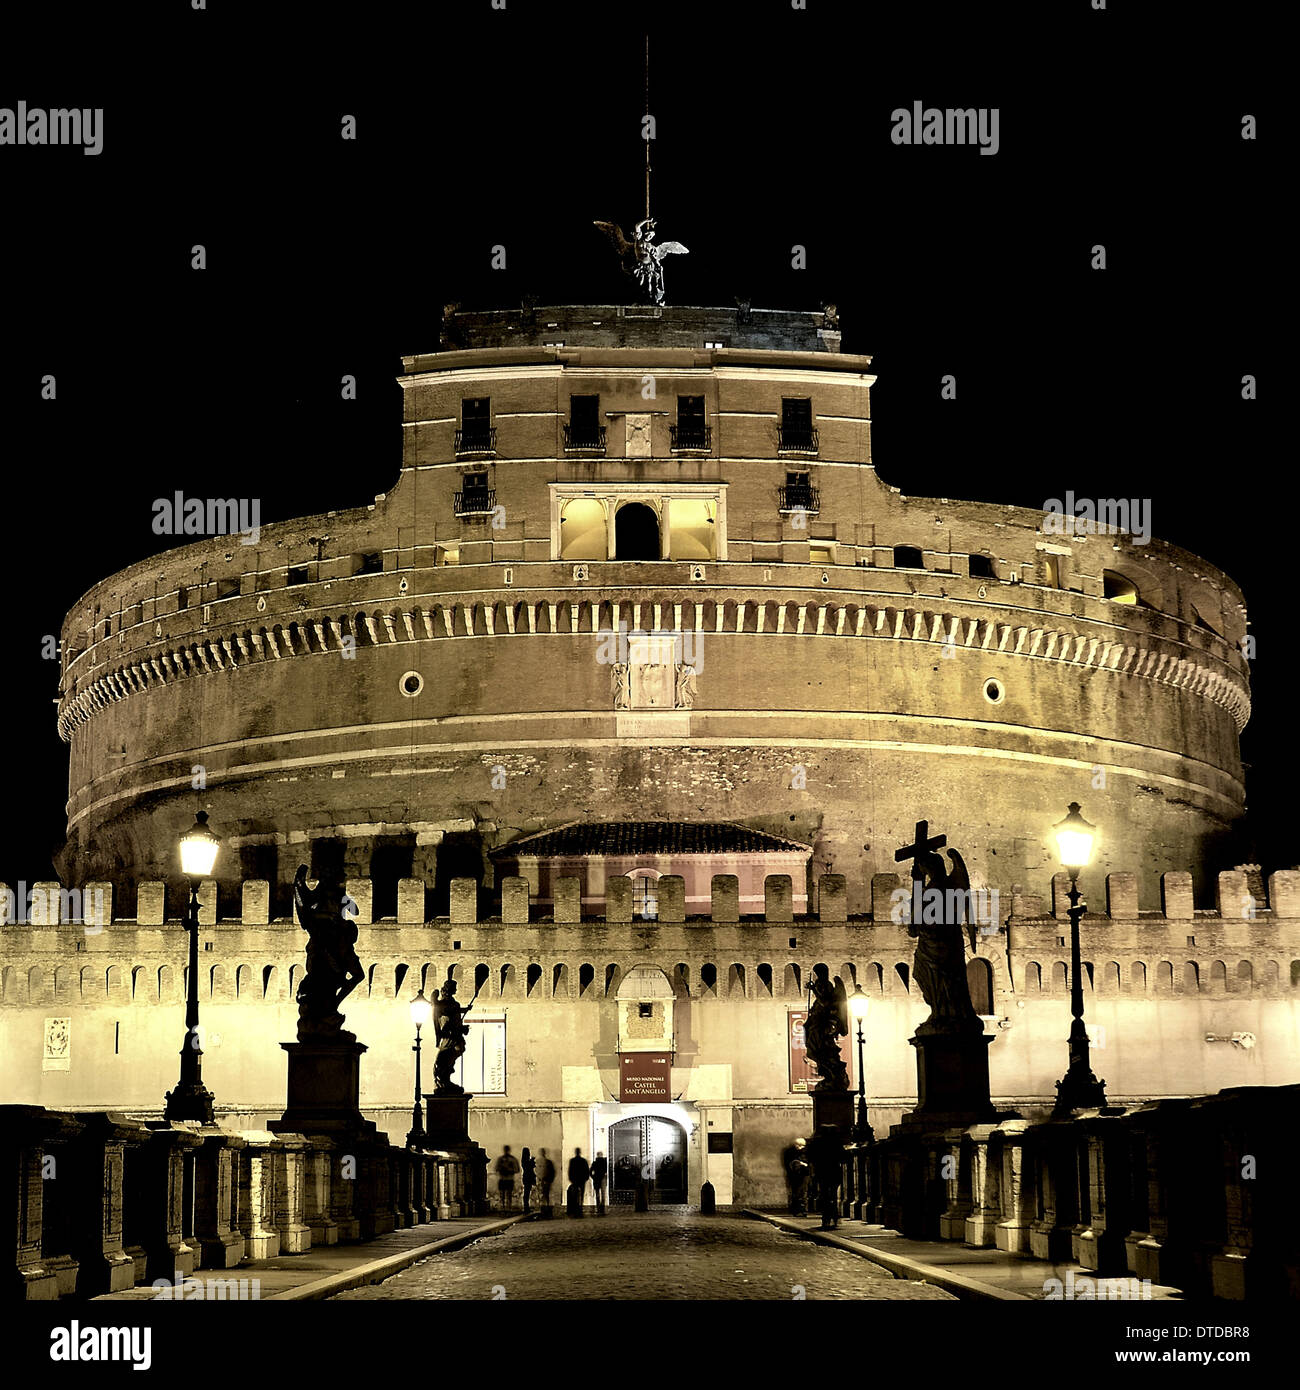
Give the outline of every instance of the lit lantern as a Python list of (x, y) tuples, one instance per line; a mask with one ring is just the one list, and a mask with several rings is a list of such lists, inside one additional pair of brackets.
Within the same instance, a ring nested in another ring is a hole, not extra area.
[(1097, 830), (1081, 816), (1079, 803), (1070, 803), (1067, 817), (1054, 827), (1061, 864), (1069, 873), (1072, 879), (1077, 878), (1079, 873), (1090, 861)]

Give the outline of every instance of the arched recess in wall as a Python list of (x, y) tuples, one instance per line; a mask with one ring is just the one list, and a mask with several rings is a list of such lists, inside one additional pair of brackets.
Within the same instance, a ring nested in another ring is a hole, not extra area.
[(643, 502), (627, 502), (618, 507), (615, 518), (615, 558), (621, 561), (639, 561), (660, 560), (661, 554), (659, 518), (654, 508)]
[(607, 530), (605, 502), (594, 498), (580, 498), (563, 502), (560, 513), (560, 558), (564, 560), (603, 560), (607, 558)]
[(656, 966), (636, 966), (627, 970), (620, 980), (616, 990), (616, 997), (623, 1000), (643, 1001), (657, 999), (669, 1000), (674, 997), (673, 984), (663, 969)]
[(1159, 609), (1164, 609), (1164, 589), (1158, 574), (1148, 567), (1125, 556), (1122, 560), (1103, 570), (1103, 596), (1110, 601)]
[(715, 560), (717, 552), (717, 503), (711, 500), (683, 498), (672, 498), (669, 509), (670, 555), (673, 560), (690, 561)]
[(982, 1016), (991, 1016), (993, 1012), (993, 981), (992, 970), (989, 962), (980, 958), (973, 958), (967, 962), (966, 973), (969, 992), (975, 1013)]
[(1137, 583), (1116, 571), (1108, 569), (1103, 571), (1103, 597), (1110, 601), (1123, 604), (1136, 605), (1140, 602), (1140, 595)]

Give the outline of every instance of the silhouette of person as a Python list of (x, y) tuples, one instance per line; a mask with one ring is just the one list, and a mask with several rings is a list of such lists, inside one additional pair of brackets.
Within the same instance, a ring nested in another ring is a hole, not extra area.
[(822, 1218), (821, 1229), (832, 1229), (839, 1226), (838, 1199), (845, 1153), (839, 1132), (834, 1125), (822, 1124), (806, 1148), (817, 1183), (819, 1208)]
[(507, 1144), (495, 1164), (501, 1207), (502, 1211), (513, 1210), (513, 1197), (516, 1177), (520, 1170), (520, 1164)]
[(790, 1191), (790, 1213), (798, 1217), (807, 1215), (809, 1186), (811, 1175), (811, 1170), (806, 1151), (806, 1140), (799, 1136), (786, 1151), (786, 1174)]
[(531, 1155), (529, 1147), (524, 1147), (521, 1154), (522, 1190), (522, 1209), (525, 1214), (530, 1212), (530, 1200), (531, 1194), (537, 1182), (537, 1161)]
[(545, 1216), (549, 1218), (553, 1215), (552, 1188), (557, 1175), (554, 1163), (549, 1159), (546, 1148), (541, 1148), (539, 1152), (541, 1167), (539, 1176), (540, 1190), (540, 1208)]
[(568, 1164), (568, 1216), (580, 1218), (583, 1214), (583, 1206), (586, 1185), (590, 1177), (590, 1167), (587, 1160), (582, 1155), (580, 1148), (575, 1148), (574, 1153)]
[(608, 1163), (602, 1152), (598, 1153), (590, 1166), (590, 1175), (593, 1186), (597, 1215), (605, 1215), (605, 1186), (608, 1169)]

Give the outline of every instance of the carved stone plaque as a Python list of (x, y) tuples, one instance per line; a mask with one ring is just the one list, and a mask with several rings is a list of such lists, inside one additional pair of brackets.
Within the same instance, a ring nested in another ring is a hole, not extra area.
[(625, 415), (625, 453), (627, 457), (651, 457), (651, 414), (630, 414)]

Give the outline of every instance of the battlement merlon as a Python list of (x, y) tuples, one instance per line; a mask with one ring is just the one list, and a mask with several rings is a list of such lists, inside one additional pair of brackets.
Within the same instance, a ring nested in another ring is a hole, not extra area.
[[(708, 914), (687, 913), (684, 878), (670, 874), (658, 879), (657, 917), (650, 920), (634, 915), (632, 878), (608, 877), (603, 915), (582, 912), (581, 879), (565, 876), (554, 881), (552, 899), (540, 900), (524, 877), (502, 878), (500, 917), (480, 917), (482, 888), (473, 878), (452, 879), (448, 916), (430, 919), (426, 911), (427, 882), (416, 878), (399, 879), (395, 917), (374, 920), (372, 879), (346, 880), (358, 925), (411, 927), (443, 925), (492, 928), (546, 924), (556, 926), (627, 925), (651, 931), (660, 926), (765, 928), (834, 926), (904, 929), (910, 896), (910, 881), (892, 872), (872, 876), (870, 915), (849, 915), (844, 875), (819, 876), (816, 913), (794, 914), (791, 876), (768, 875), (764, 885), (764, 911), (760, 914), (741, 913), (737, 876), (714, 875)], [(1191, 872), (1164, 872), (1160, 912), (1139, 911), (1135, 874), (1114, 872), (1105, 877), (1105, 912), (1088, 910), (1081, 928), (1099, 947), (1121, 927), (1172, 948), (1185, 946), (1187, 933), (1218, 931), (1223, 945), (1257, 944), (1265, 938), (1300, 945), (1300, 869), (1277, 870), (1268, 875), (1266, 900), (1251, 890), (1251, 873), (1240, 869), (1218, 873), (1215, 908), (1198, 910), (1193, 904)], [(120, 915), (113, 883), (99, 880), (71, 890), (56, 882), (0, 886), (0, 925), (15, 930), (62, 926), (156, 928), (180, 925), (178, 917), (166, 917), (166, 883), (154, 880), (138, 883), (135, 917)], [(972, 889), (972, 905), (977, 935), (1059, 935), (1068, 928), (1068, 875), (1056, 874), (1048, 895)], [(298, 926), (291, 917), (271, 918), (271, 886), (265, 879), (239, 881), (240, 916), (216, 918), (217, 882), (209, 879), (199, 887), (200, 925), (211, 929)]]

